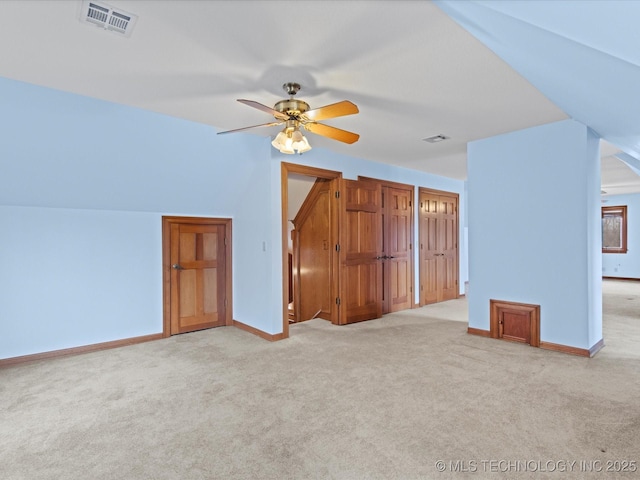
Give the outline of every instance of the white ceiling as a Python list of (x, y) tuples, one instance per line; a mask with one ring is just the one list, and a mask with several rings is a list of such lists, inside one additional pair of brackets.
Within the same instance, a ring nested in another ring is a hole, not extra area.
[(628, 165), (613, 155), (606, 156), (604, 154), (601, 158), (601, 177), (602, 191), (604, 196), (636, 193), (640, 193), (640, 179), (633, 170), (630, 169)]
[[(286, 96), (280, 86), (294, 80), (303, 86), (298, 96), (315, 108), (348, 98), (359, 106), (360, 114), (323, 122), (362, 135), (359, 141), (351, 146), (311, 134), (307, 135), (313, 147), (330, 149), (339, 153), (456, 178), (466, 179), (466, 142), (569, 117), (434, 4), (426, 1), (269, 1), (111, 0), (107, 3), (139, 16), (130, 39), (78, 21), (81, 0), (34, 1), (30, 0), (0, 1), (0, 76), (150, 110), (211, 125), (213, 132), (270, 122), (271, 116), (234, 101), (240, 98), (251, 99), (270, 106)], [(435, 134), (444, 134), (451, 139), (434, 145), (422, 140)], [(235, 134), (275, 135), (277, 126)]]

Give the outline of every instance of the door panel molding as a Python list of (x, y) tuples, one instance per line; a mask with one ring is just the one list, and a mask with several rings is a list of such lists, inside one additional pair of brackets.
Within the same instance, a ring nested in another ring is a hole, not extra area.
[(420, 306), (447, 300), (459, 298), (459, 194), (420, 187), (419, 192), (419, 247)]
[(340, 290), (337, 300), (339, 304), (339, 321), (341, 325), (380, 317), (382, 313), (382, 270), (381, 185), (377, 181), (340, 179), (340, 208), (339, 254), (340, 260)]
[(378, 182), (382, 188), (382, 212), (383, 246), (382, 257), (389, 257), (383, 259), (383, 314), (409, 309), (415, 307), (415, 252), (414, 232), (415, 202), (415, 187), (411, 185), (368, 177), (360, 176), (357, 179)]
[[(227, 245), (217, 245), (216, 250), (221, 253), (221, 258), (199, 260), (188, 260), (186, 266), (198, 266), (208, 269), (217, 267), (218, 263), (224, 264), (224, 281), (220, 283), (212, 282), (209, 273), (203, 271), (203, 275), (193, 274), (192, 280), (207, 285), (215, 285), (218, 296), (222, 296), (225, 303), (223, 318), (218, 318), (222, 324), (228, 326), (233, 325), (232, 298), (232, 219), (226, 218), (163, 216), (162, 223), (163, 319), (163, 337), (167, 337), (176, 332), (176, 325), (171, 325), (172, 311), (175, 318), (177, 306), (177, 302), (172, 302), (172, 296), (175, 297), (177, 293), (177, 285), (172, 280), (171, 255), (176, 253), (178, 247), (176, 242), (183, 242), (185, 247), (189, 242), (189, 238), (179, 239), (177, 227), (182, 225), (185, 232), (192, 231), (196, 225), (207, 226), (205, 234), (209, 233), (217, 235), (218, 227), (223, 227), (224, 233), (223, 241)], [(195, 249), (203, 258), (211, 255), (210, 247), (196, 240)], [(211, 306), (201, 299), (205, 309), (209, 310)], [(196, 293), (197, 298), (200, 299), (200, 295)]]

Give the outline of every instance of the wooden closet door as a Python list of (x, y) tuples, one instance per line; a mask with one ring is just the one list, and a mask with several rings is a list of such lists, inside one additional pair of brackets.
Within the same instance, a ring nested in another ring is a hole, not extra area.
[(340, 208), (340, 226), (339, 261), (340, 277), (339, 297), (335, 300), (340, 304), (340, 325), (377, 318), (382, 315), (382, 258), (381, 199), (381, 185), (376, 182), (361, 180), (342, 180), (340, 182), (339, 198)]
[(458, 298), (458, 198), (451, 196), (441, 195), (439, 202), (439, 211), (440, 225), (438, 233), (441, 256), (439, 260), (441, 264), (439, 271), (440, 275), (439, 280), (439, 287), (440, 295), (438, 301), (443, 301)]
[(420, 225), (419, 229), (420, 241), (420, 262), (421, 304), (428, 304), (458, 298), (458, 198), (457, 194), (435, 193), (420, 191)]
[(411, 308), (413, 304), (412, 291), (412, 266), (413, 258), (411, 246), (412, 208), (413, 190), (409, 190), (387, 187), (382, 187), (383, 207), (383, 313), (389, 313)]

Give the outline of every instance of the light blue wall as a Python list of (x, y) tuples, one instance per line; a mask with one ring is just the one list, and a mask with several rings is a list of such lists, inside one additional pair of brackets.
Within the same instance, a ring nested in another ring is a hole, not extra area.
[[(3, 332), (0, 342), (0, 359), (14, 356), (162, 332), (161, 292), (161, 216), (170, 214), (233, 218), (233, 285), (235, 318), (261, 329), (269, 329), (271, 322), (263, 307), (274, 301), (263, 280), (271, 276), (271, 266), (257, 239), (269, 237), (270, 205), (264, 199), (271, 196), (269, 156), (270, 145), (266, 139), (254, 136), (217, 136), (211, 127), (158, 114), (0, 78), (0, 126), (4, 134), (0, 147), (0, 216), (3, 232), (0, 238), (0, 257), (8, 267), (0, 270), (0, 325)], [(78, 305), (69, 303), (73, 297)]]
[(145, 111), (0, 78), (0, 125), (4, 138), (0, 145), (0, 204), (13, 205), (161, 212), (185, 212), (215, 215), (223, 215), (233, 211), (240, 200), (243, 192), (253, 188), (251, 172), (260, 167), (270, 147), (265, 139), (253, 136), (217, 136), (211, 127)]
[(469, 303), (469, 327), (489, 330), (489, 299), (536, 304), (541, 306), (541, 341), (589, 349), (602, 338), (601, 321), (600, 187), (598, 138), (585, 126), (571, 119), (473, 142), (468, 145)]
[(272, 334), (282, 332), (282, 281), (280, 183), (280, 162), (286, 161), (342, 171), (348, 179), (363, 175), (463, 193), (463, 182), (329, 153), (318, 148), (302, 156), (274, 155), (268, 138), (245, 134), (216, 136), (214, 128), (172, 117), (0, 78), (0, 127), (4, 135), (0, 145), (0, 275), (0, 359), (162, 332), (161, 221), (163, 214), (233, 218), (233, 318)]
[(0, 240), (0, 290), (1, 294), (0, 309), (0, 358), (16, 356), (145, 335), (162, 331), (161, 228), (158, 215), (149, 213), (93, 210), (0, 206), (2, 233)]
[(640, 194), (630, 194), (628, 195), (615, 195), (603, 197), (606, 201), (602, 206), (627, 206), (627, 238), (628, 252), (625, 254), (602, 254), (602, 275), (608, 277), (635, 278), (640, 279), (640, 250), (637, 245), (640, 245)]

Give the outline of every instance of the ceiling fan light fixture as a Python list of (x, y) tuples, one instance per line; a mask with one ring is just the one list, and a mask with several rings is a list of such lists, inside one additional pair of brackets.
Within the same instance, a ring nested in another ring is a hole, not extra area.
[(287, 154), (291, 154), (295, 153), (292, 147), (292, 140), (287, 134), (285, 129), (277, 134), (273, 141), (271, 142), (272, 146), (281, 152)]
[(302, 133), (297, 125), (292, 134), (292, 146), (295, 151), (299, 154), (301, 154), (308, 151), (312, 148), (309, 143), (306, 137)]
[(306, 152), (312, 149), (306, 137), (300, 133), (301, 139), (300, 141), (294, 141), (292, 144), (293, 149), (299, 154), (301, 154)]
[(292, 141), (296, 143), (302, 141), (304, 137), (300, 130), (297, 128), (296, 127), (292, 134)]
[(283, 146), (279, 151), (284, 154), (294, 154), (296, 153), (291, 146)]
[(255, 101), (243, 99), (238, 99), (239, 102), (275, 116), (276, 121), (257, 125), (219, 132), (217, 134), (224, 134), (242, 131), (259, 127), (268, 127), (285, 124), (284, 129), (278, 133), (271, 143), (274, 148), (278, 149), (281, 153), (290, 154), (296, 153), (301, 154), (312, 149), (308, 141), (301, 131), (301, 127), (312, 133), (349, 144), (356, 142), (359, 138), (358, 134), (320, 123), (317, 121), (359, 113), (357, 106), (349, 101), (345, 100), (311, 110), (309, 104), (294, 97), (300, 89), (300, 85), (293, 82), (283, 84), (283, 88), (291, 98), (279, 101), (272, 108)]
[(308, 151), (312, 148), (307, 140), (297, 126), (293, 128), (289, 127), (278, 133), (272, 142), (272, 146), (277, 149), (282, 153), (287, 154), (293, 154), (297, 153), (300, 154)]

